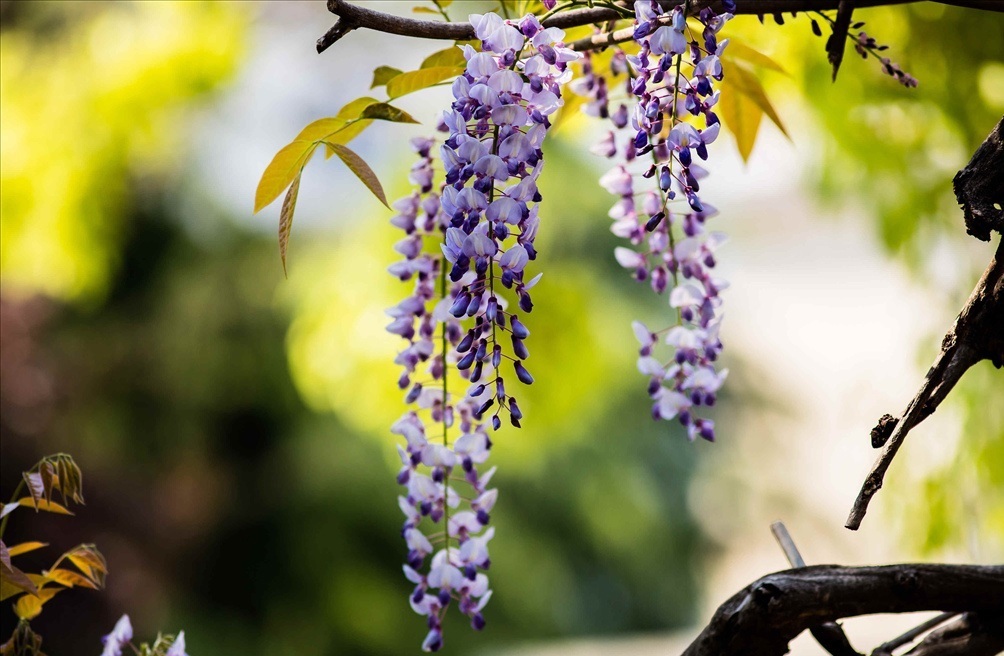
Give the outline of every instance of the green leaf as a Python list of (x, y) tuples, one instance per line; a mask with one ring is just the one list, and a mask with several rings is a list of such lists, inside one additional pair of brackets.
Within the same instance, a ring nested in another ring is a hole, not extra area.
[(786, 137), (790, 137), (779, 116), (768, 98), (762, 85), (754, 73), (744, 66), (737, 65), (733, 67), (725, 79), (731, 78), (732, 89), (749, 98), (780, 130)]
[[(317, 146), (317, 140), (302, 140), (298, 139), (281, 149), (274, 157), (262, 175), (256, 191), (254, 212), (256, 213), (274, 201), (292, 182), (300, 173)], [(319, 128), (314, 127), (319, 121), (305, 128), (301, 134), (310, 130)], [(332, 119), (321, 119), (325, 121)]]
[(390, 80), (386, 85), (388, 96), (392, 99), (421, 90), (448, 79), (458, 77), (464, 70), (458, 66), (436, 66), (403, 73)]
[(415, 124), (420, 123), (406, 112), (398, 108), (386, 103), (379, 103), (368, 106), (363, 112), (361, 117), (367, 119), (375, 119), (403, 123), (411, 123)]
[(346, 165), (384, 205), (389, 207), (382, 187), (376, 175), (361, 157), (349, 148), (341, 144), (333, 143), (331, 146), (335, 152)]
[(463, 55), (463, 51), (458, 46), (451, 46), (451, 47), (435, 52), (426, 57), (421, 64), (420, 69), (426, 69), (438, 67), (465, 67), (466, 61)]
[(280, 253), (284, 274), (286, 273), (286, 259), (287, 249), (298, 193), (301, 177), (298, 175), (293, 181), (285, 197), (280, 214), (279, 231), (278, 236)]
[(374, 71), (372, 84), (370, 88), (376, 88), (384, 85), (392, 78), (402, 73), (400, 69), (388, 66), (379, 66)]
[(790, 75), (779, 63), (770, 57), (742, 43), (731, 40), (722, 57), (724, 61), (735, 60), (742, 61), (755, 66), (779, 72), (785, 75)]

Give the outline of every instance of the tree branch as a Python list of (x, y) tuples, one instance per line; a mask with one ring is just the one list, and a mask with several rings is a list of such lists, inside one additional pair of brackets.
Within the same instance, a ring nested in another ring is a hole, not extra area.
[(787, 653), (789, 641), (807, 628), (842, 618), (879, 613), (898, 613), (931, 610), (986, 613), (989, 618), (1004, 611), (1004, 566), (907, 564), (879, 567), (812, 566), (770, 574), (752, 583), (720, 606), (709, 624), (682, 656), (781, 656)]
[(999, 656), (1004, 650), (1004, 614), (978, 613), (967, 613), (954, 622), (934, 631), (910, 651), (905, 656)]
[[(352, 30), (363, 28), (388, 33), (419, 38), (447, 40), (466, 40), (476, 38), (473, 28), (468, 22), (443, 22), (406, 18), (373, 10), (342, 0), (327, 0), (328, 10), (340, 18), (317, 42), (317, 52), (321, 53)], [(840, 0), (737, 0), (737, 14), (764, 14), (837, 9)], [(590, 8), (561, 12), (544, 21), (544, 26), (565, 29), (623, 18), (618, 11), (607, 8)], [(934, 0), (943, 4), (1000, 12), (1004, 12), (1004, 7), (999, 0)], [(568, 45), (577, 50), (593, 49), (629, 39), (633, 30), (606, 33), (604, 44), (596, 44), (587, 38)], [(904, 4), (920, 0), (857, 0), (856, 7)], [(691, 6), (695, 11), (707, 6), (720, 8), (720, 0), (691, 0)]]
[[(817, 626), (808, 628), (816, 641), (829, 653), (833, 656), (864, 656), (853, 648), (841, 626), (835, 622), (826, 622)], [(796, 568), (805, 567), (806, 564), (783, 522), (778, 521), (771, 524), (771, 531), (792, 567)]]
[(959, 204), (963, 206), (967, 232), (983, 241), (989, 241), (991, 229), (1004, 234), (1004, 117), (976, 152), (967, 166), (957, 173), (953, 181), (953, 187)]
[[(992, 260), (951, 328), (944, 337), (941, 351), (926, 376), (922, 386), (899, 419), (885, 415), (871, 433), (872, 445), (884, 448), (867, 476), (853, 505), (845, 526), (857, 531), (866, 513), (869, 502), (882, 486), (886, 472), (910, 430), (934, 412), (965, 372), (980, 360), (989, 359), (998, 369), (1004, 365), (1004, 239), (1002, 239)], [(1003, 118), (965, 168), (956, 175), (954, 184), (959, 202), (963, 205), (969, 232), (989, 240), (989, 229), (1002, 229), (1001, 207), (1004, 197), (1004, 142), (1001, 136)]]

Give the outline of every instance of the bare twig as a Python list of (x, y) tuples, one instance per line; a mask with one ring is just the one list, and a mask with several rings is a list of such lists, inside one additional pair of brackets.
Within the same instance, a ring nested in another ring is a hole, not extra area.
[[(317, 42), (317, 51), (321, 53), (352, 30), (362, 28), (410, 37), (446, 40), (465, 40), (475, 38), (473, 27), (468, 22), (441, 22), (406, 18), (373, 10), (342, 0), (328, 0), (327, 7), (339, 20)], [(737, 0), (737, 14), (762, 14), (837, 9), (840, 0)], [(544, 22), (545, 27), (569, 28), (621, 19), (622, 15), (617, 10), (606, 8), (574, 9), (554, 15)], [(633, 29), (605, 33), (602, 43), (595, 43), (590, 39), (583, 39), (568, 45), (578, 50), (589, 50), (630, 39)], [(934, 0), (946, 4), (1000, 12), (1004, 12), (1004, 4), (997, 0)], [(857, 7), (903, 4), (920, 0), (856, 0)], [(721, 0), (691, 0), (691, 7), (696, 10), (709, 6), (721, 9)]]
[[(826, 622), (817, 626), (810, 627), (810, 631), (816, 641), (829, 653), (833, 656), (864, 656), (853, 648), (840, 625), (835, 622)], [(793, 568), (805, 567), (806, 564), (784, 524), (779, 521), (771, 524), (771, 531)]]
[(879, 646), (872, 652), (871, 656), (892, 656), (893, 652), (900, 647), (912, 642), (925, 633), (937, 627), (951, 619), (958, 616), (958, 613), (942, 613), (926, 621), (897, 637)]
[[(893, 459), (910, 431), (936, 409), (967, 370), (981, 360), (988, 359), (998, 368), (1004, 366), (1004, 239), (999, 244), (995, 255), (951, 328), (943, 339), (941, 351), (928, 372), (922, 385), (902, 416), (896, 422), (884, 416), (872, 432), (873, 446), (885, 446), (865, 480), (844, 526), (852, 530), (859, 528), (871, 499), (883, 485), (884, 477)], [(972, 233), (975, 225), (970, 219), (976, 217), (984, 222), (981, 226), (989, 239), (989, 229), (1001, 229), (1002, 225), (987, 222), (1004, 197), (1004, 175), (998, 167), (1004, 166), (1004, 141), (1001, 137), (1003, 118), (966, 167), (955, 178), (956, 193), (966, 212), (967, 225)], [(895, 425), (889, 435), (889, 425)]]
[(931, 610), (986, 613), (989, 618), (1004, 612), (1004, 566), (908, 564), (878, 567), (809, 566), (768, 575), (751, 584), (720, 606), (709, 624), (685, 652), (683, 656), (780, 656), (788, 652), (788, 642), (807, 628), (842, 618), (878, 613), (898, 613)]

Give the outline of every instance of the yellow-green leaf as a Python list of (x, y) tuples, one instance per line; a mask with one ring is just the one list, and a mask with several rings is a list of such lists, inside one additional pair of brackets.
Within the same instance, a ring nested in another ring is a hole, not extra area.
[(431, 8), (422, 6), (417, 6), (412, 8), (413, 13), (423, 13), (428, 14), (439, 15), (439, 12)]
[(448, 48), (434, 52), (425, 58), (420, 65), (420, 69), (426, 69), (438, 67), (465, 67), (466, 61), (463, 55), (463, 51), (458, 46), (452, 46)]
[(262, 175), (256, 191), (254, 212), (256, 213), (274, 201), (292, 182), (300, 173), (317, 146), (316, 140), (295, 140), (280, 150), (274, 157)]
[(400, 69), (388, 66), (379, 66), (374, 70), (372, 83), (370, 88), (376, 88), (384, 85), (392, 78), (402, 73)]
[(371, 97), (361, 97), (350, 102), (341, 108), (335, 118), (343, 121), (347, 121), (359, 117), (365, 109), (370, 105), (381, 101)]
[(361, 157), (349, 148), (341, 144), (334, 143), (330, 145), (335, 152), (346, 165), (384, 205), (389, 207), (382, 187), (376, 175)]
[(280, 254), (284, 275), (286, 271), (286, 261), (287, 249), (298, 193), (301, 177), (298, 175), (293, 181), (285, 197), (280, 214), (279, 231), (278, 235)]
[(30, 497), (23, 497), (17, 501), (20, 505), (58, 514), (69, 515), (73, 515), (73, 512), (56, 502), (52, 501), (48, 501), (44, 499), (34, 500)]
[(10, 557), (17, 556), (26, 553), (48, 546), (48, 543), (46, 543), (35, 541), (30, 542), (25, 542), (12, 546), (8, 548), (8, 553)]
[(755, 143), (763, 112), (753, 101), (733, 88), (726, 88), (722, 93), (716, 109), (721, 113), (724, 126), (733, 134), (740, 154), (744, 161), (748, 161)]
[(368, 106), (362, 113), (361, 118), (384, 120), (393, 122), (408, 123), (420, 123), (406, 112), (398, 108), (386, 103), (378, 103)]
[[(736, 65), (731, 68), (725, 79), (731, 78), (731, 89), (740, 93), (748, 98), (759, 107), (762, 112), (775, 124), (786, 137), (790, 138), (779, 116), (768, 98), (764, 89), (756, 75), (743, 65)], [(727, 92), (723, 91), (722, 96)]]
[(38, 595), (22, 595), (14, 604), (14, 612), (19, 619), (25, 620), (29, 620), (33, 619), (39, 615), (44, 604), (56, 594), (64, 588), (47, 588), (38, 591)]
[(749, 46), (731, 39), (721, 58), (727, 62), (731, 60), (740, 60), (752, 65), (776, 71), (789, 76), (787, 71), (775, 60)]
[(448, 79), (455, 78), (464, 71), (460, 66), (436, 66), (403, 73), (388, 81), (386, 86), (388, 95), (391, 99), (403, 96), (428, 87)]

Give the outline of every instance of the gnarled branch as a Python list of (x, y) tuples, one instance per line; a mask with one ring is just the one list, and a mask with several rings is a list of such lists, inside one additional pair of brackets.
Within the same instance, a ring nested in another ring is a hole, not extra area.
[[(885, 475), (893, 459), (912, 428), (932, 414), (967, 370), (981, 360), (988, 359), (998, 368), (1004, 366), (1004, 239), (1002, 239), (993, 258), (952, 326), (943, 339), (941, 351), (926, 376), (922, 386), (899, 419), (885, 415), (871, 432), (872, 445), (883, 449), (864, 482), (851, 510), (845, 526), (853, 531), (859, 528), (871, 499), (883, 485)], [(966, 166), (954, 179), (959, 202), (963, 205), (969, 232), (985, 230), (987, 239), (991, 228), (999, 230), (1004, 226), (992, 222), (995, 204), (999, 207), (1004, 195), (1004, 141), (1001, 137), (1003, 118)]]
[[(328, 10), (340, 18), (317, 42), (317, 51), (321, 53), (352, 30), (362, 28), (410, 37), (447, 40), (464, 40), (476, 38), (473, 28), (468, 22), (446, 22), (412, 19), (373, 10), (342, 0), (327, 0)], [(838, 7), (840, 0), (736, 0), (737, 14), (753, 14), (758, 15), (818, 10), (832, 10)], [(615, 20), (623, 17), (619, 11), (607, 8), (589, 8), (562, 12), (551, 17), (543, 23), (545, 27), (569, 28)], [(627, 29), (599, 35), (601, 43), (586, 38), (569, 45), (578, 50), (589, 50), (630, 39), (633, 29)], [(1000, 12), (1004, 12), (1001, 0), (934, 0), (943, 4)], [(859, 8), (910, 3), (920, 0), (857, 0), (854, 5)], [(720, 0), (690, 0), (692, 9), (698, 10), (706, 6), (721, 8)]]
[(788, 652), (788, 643), (805, 629), (842, 618), (879, 613), (901, 613), (933, 610), (984, 613), (990, 618), (1004, 612), (1004, 566), (905, 564), (877, 567), (811, 566), (770, 574), (754, 582), (721, 605), (708, 625), (682, 656), (780, 656)]

